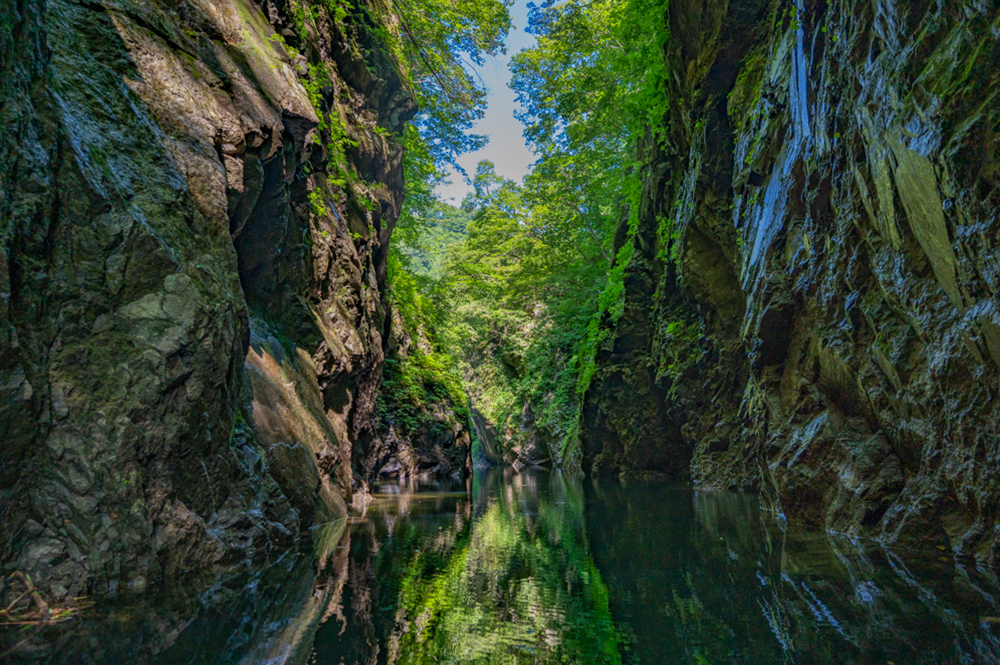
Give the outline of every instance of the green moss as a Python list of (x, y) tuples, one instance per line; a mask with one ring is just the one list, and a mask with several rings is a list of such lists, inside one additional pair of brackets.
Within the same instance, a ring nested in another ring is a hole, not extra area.
[(612, 329), (605, 323), (605, 319), (612, 325), (618, 321), (624, 311), (624, 273), (634, 253), (634, 239), (638, 228), (637, 201), (631, 207), (627, 240), (616, 255), (613, 268), (609, 271), (607, 284), (598, 299), (598, 309), (588, 324), (586, 336), (581, 348), (579, 376), (577, 390), (580, 395), (585, 393), (596, 371), (596, 358), (598, 350), (603, 342), (611, 336)]
[[(751, 108), (757, 107), (762, 91), (767, 60), (767, 53), (762, 44), (749, 53), (743, 61), (737, 80), (729, 94), (727, 110), (738, 130), (742, 130), (747, 118), (747, 114)], [(756, 111), (751, 123), (757, 118)]]
[(233, 423), (230, 432), (229, 443), (231, 448), (235, 448), (244, 434), (249, 431), (249, 427), (244, 417), (241, 409), (237, 409), (235, 413)]
[(460, 423), (464, 428), (470, 420), (469, 399), (464, 389), (457, 361), (450, 355), (441, 351), (435, 329), (436, 307), (429, 297), (420, 290), (420, 278), (405, 269), (398, 254), (392, 252), (389, 261), (389, 303), (399, 314), (413, 342), (406, 357), (395, 355), (386, 358), (382, 386), (379, 393), (377, 409), (381, 418), (409, 434), (423, 427), (433, 428), (442, 426), (440, 421), (428, 415), (435, 411), (451, 411), (455, 416), (446, 424), (450, 429)]
[(188, 65), (189, 70), (194, 78), (197, 80), (201, 80), (203, 76), (197, 65), (197, 61), (193, 55), (184, 51), (179, 51), (179, 53)]
[(660, 382), (666, 379), (670, 381), (668, 396), (672, 399), (677, 398), (681, 380), (688, 371), (694, 368), (705, 355), (702, 339), (701, 323), (696, 320), (675, 320), (666, 325), (660, 340), (660, 361), (657, 371), (656, 381)]

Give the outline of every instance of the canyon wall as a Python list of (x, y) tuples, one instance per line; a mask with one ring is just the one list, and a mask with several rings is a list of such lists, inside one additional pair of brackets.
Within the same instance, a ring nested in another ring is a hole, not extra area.
[(668, 476), (692, 480), (697, 486), (755, 490), (790, 520), (892, 543), (933, 547), (996, 570), (1000, 511), (997, 465), (1000, 454), (1000, 261), (998, 169), (1000, 14), (992, 2), (671, 0), (666, 18), (672, 35), (664, 50), (672, 77), (666, 84), (669, 104), (661, 136), (642, 142), (644, 195), (634, 235), (623, 224), (615, 244), (634, 242), (635, 252), (625, 274), (625, 311), (598, 357), (598, 371), (586, 396), (583, 418), (583, 465), (586, 472)]
[(399, 301), (411, 294), (395, 292), (395, 287), (388, 300), (392, 310), (388, 328), (385, 369), (376, 404), (377, 422), (376, 436), (368, 448), (366, 469), (369, 477), (387, 480), (411, 481), (466, 477), (472, 473), (472, 425), (466, 397), (458, 382), (457, 372), (440, 362), (448, 357), (440, 353), (426, 324), (413, 315), (412, 308)]
[(0, 564), (29, 574), (51, 599), (143, 589), (166, 576), (207, 570), (291, 541), (311, 525), (342, 517), (356, 492), (366, 490), (379, 462), (369, 460), (378, 432), (376, 401), (391, 318), (385, 298), (387, 246), (403, 200), (401, 130), (416, 109), (371, 8), (363, 3), (297, 3), (244, 0), (48, 0), (43, 3), (2, 0), (0, 12), (0, 326)]

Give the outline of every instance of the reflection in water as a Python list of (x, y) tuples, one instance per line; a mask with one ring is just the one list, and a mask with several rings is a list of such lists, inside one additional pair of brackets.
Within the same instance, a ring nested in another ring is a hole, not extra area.
[(97, 606), (83, 617), (34, 632), (0, 633), (0, 662), (31, 663), (157, 664), (204, 663), (305, 663), (312, 646), (312, 638), (343, 585), (348, 563), (346, 553), (335, 550), (347, 533), (346, 519), (315, 530), (314, 550), (284, 552), (258, 566), (252, 573), (237, 568), (195, 588), (182, 584), (136, 599), (127, 598)]
[(312, 662), (320, 663), (534, 663), (539, 662), (618, 663), (620, 642), (608, 609), (607, 592), (589, 555), (583, 520), (583, 495), (580, 486), (567, 483), (562, 475), (513, 475), (509, 472), (477, 474), (472, 500), (457, 500), (451, 513), (443, 511), (442, 499), (417, 495), (406, 503), (370, 507), (363, 538), (352, 538), (350, 579), (344, 597), (350, 608), (341, 619), (324, 625), (316, 636)]
[(951, 562), (918, 567), (898, 553), (864, 549), (843, 539), (785, 529), (760, 511), (754, 498), (722, 493), (700, 493), (654, 484), (624, 486), (573, 481), (559, 473), (519, 474), (493, 471), (478, 474), (472, 486), (407, 488), (385, 485), (361, 515), (317, 529), (311, 549), (280, 555), (250, 573), (233, 571), (195, 592), (180, 587), (134, 602), (125, 600), (93, 610), (86, 618), (33, 633), (15, 653), (15, 661), (71, 663), (314, 663), (318, 664), (389, 663), (885, 663), (999, 662), (1000, 647), (995, 588), (954, 568)]
[(611, 594), (611, 610), (619, 627), (634, 633), (636, 655), (642, 663), (964, 663), (1000, 661), (1000, 635), (990, 617), (998, 612), (995, 599), (949, 563), (918, 572), (899, 556), (879, 549), (866, 553), (858, 544), (822, 533), (785, 529), (758, 509), (756, 498), (725, 493), (667, 489), (661, 485), (605, 486), (587, 483), (587, 519), (592, 552)]

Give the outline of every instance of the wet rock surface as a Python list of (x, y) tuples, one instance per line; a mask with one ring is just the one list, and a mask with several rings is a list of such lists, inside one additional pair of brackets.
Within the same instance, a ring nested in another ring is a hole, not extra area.
[(671, 2), (669, 16), (672, 38), (665, 51), (673, 73), (664, 141), (644, 145), (645, 187), (633, 258), (625, 277), (625, 312), (601, 355), (584, 410), (584, 466), (587, 471), (689, 477), (699, 486), (757, 490), (792, 521), (937, 550), (997, 570), (997, 465), (1000, 422), (997, 286), (998, 272), (997, 109), (1000, 14), (989, 3), (819, 2)]
[[(366, 490), (365, 458), (375, 430), (375, 398), (381, 375), (388, 321), (384, 293), (386, 248), (402, 202), (402, 147), (395, 137), (416, 110), (394, 67), (373, 45), (364, 22), (334, 22), (325, 8), (296, 25), (285, 2), (86, 2), (56, 1), (0, 4), (0, 241), (0, 523), (0, 561), (5, 569), (23, 570), (53, 599), (142, 590), (167, 576), (211, 569), (286, 542), (314, 524), (343, 516), (354, 492)], [(338, 123), (350, 143), (330, 142), (330, 123)], [(319, 84), (308, 77), (308, 65), (329, 73)]]
[(424, 398), (417, 405), (408, 400), (397, 370), (418, 347), (429, 351), (432, 345), (421, 326), (408, 326), (398, 309), (393, 308), (387, 338), (387, 357), (393, 365), (384, 372), (385, 381), (380, 390), (378, 415), (375, 436), (365, 459), (366, 477), (372, 480), (394, 479), (412, 481), (451, 477), (458, 480), (472, 473), (472, 444), (468, 408), (460, 403), (437, 381), (426, 381), (427, 377), (417, 377), (425, 384), (421, 388)]

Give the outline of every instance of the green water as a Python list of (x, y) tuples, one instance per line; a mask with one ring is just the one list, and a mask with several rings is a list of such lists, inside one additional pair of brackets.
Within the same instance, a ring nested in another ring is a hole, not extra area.
[(313, 544), (301, 551), (274, 553), (266, 564), (231, 572), (198, 589), (169, 589), (137, 601), (121, 600), (92, 610), (84, 619), (34, 634), (15, 654), (20, 661), (74, 663), (558, 663), (1000, 663), (1000, 616), (993, 584), (929, 553), (890, 551), (822, 533), (795, 531), (758, 509), (756, 497), (673, 488), (665, 485), (580, 482), (559, 474), (490, 471), (462, 485), (413, 488), (383, 486), (363, 515), (316, 530)]

